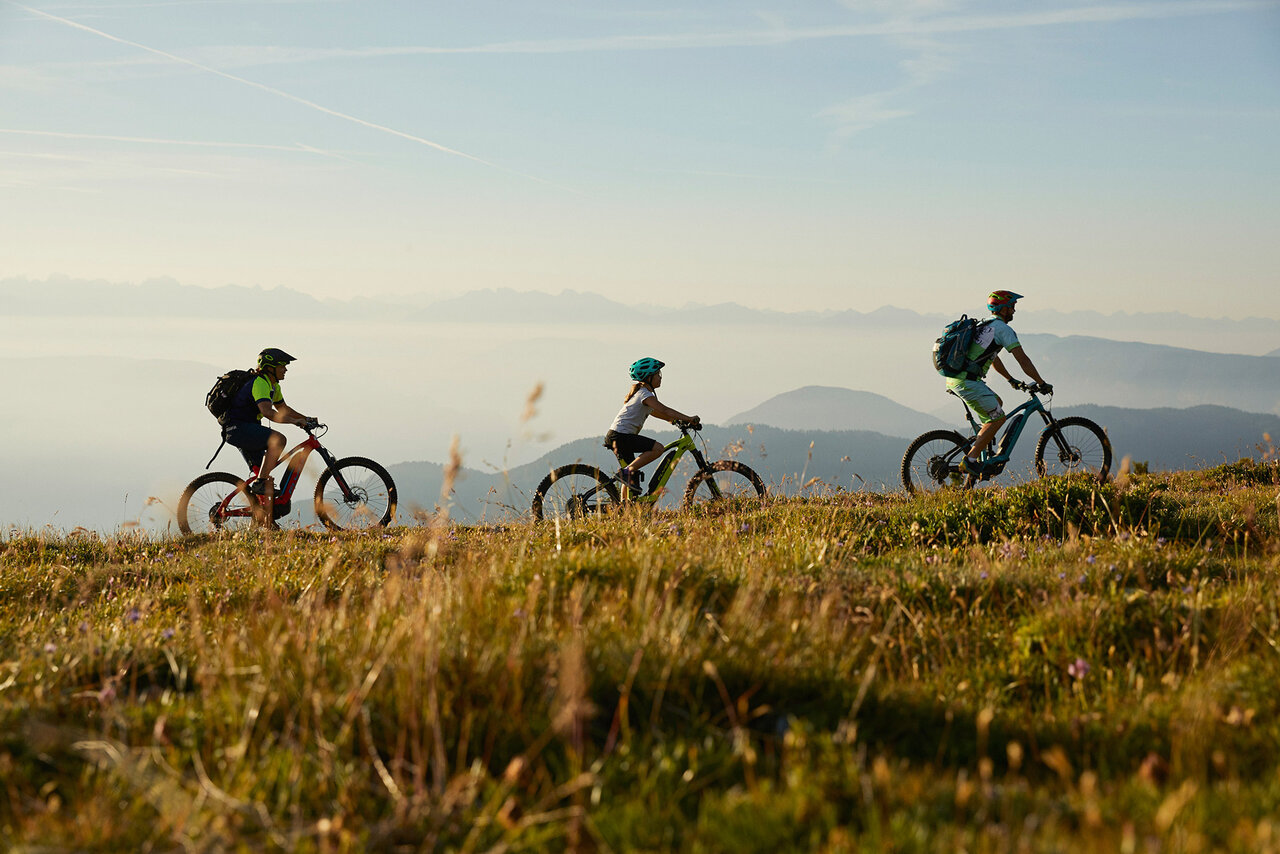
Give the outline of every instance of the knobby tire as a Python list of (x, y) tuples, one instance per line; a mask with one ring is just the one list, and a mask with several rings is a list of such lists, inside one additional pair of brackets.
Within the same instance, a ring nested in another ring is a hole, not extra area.
[(972, 440), (955, 431), (945, 430), (935, 430), (924, 433), (912, 441), (905, 453), (901, 464), (900, 475), (903, 487), (910, 495), (919, 492), (932, 492), (945, 487), (959, 477), (965, 487), (972, 486), (974, 478), (950, 474), (942, 480), (932, 477), (927, 469), (931, 458), (947, 456), (955, 448), (960, 449), (958, 454), (950, 455), (949, 462), (953, 465), (958, 463), (957, 457), (963, 454), (963, 450)]
[(209, 472), (198, 477), (187, 486), (180, 498), (177, 509), (177, 521), (182, 534), (213, 533), (225, 530), (239, 530), (251, 526), (254, 520), (252, 515), (224, 517), (213, 514), (227, 496), (236, 493), (240, 494), (230, 502), (233, 509), (250, 511), (254, 501), (244, 490), (245, 480), (227, 472)]
[[(1089, 419), (1077, 416), (1069, 416), (1055, 420), (1057, 425), (1048, 427), (1040, 434), (1035, 451), (1035, 465), (1039, 476), (1087, 472), (1099, 482), (1106, 482), (1112, 461), (1112, 448), (1109, 439), (1101, 426)], [(1053, 436), (1054, 432), (1060, 433), (1070, 450), (1070, 454), (1065, 458)], [(1079, 459), (1071, 458), (1078, 453)]]
[[(394, 518), (397, 505), (397, 491), (393, 480), (385, 468), (374, 461), (361, 457), (348, 457), (337, 461), (332, 470), (327, 467), (317, 482), (314, 498), (315, 514), (329, 530), (362, 530), (389, 525)], [(354, 494), (354, 498), (348, 501), (334, 477), (334, 469), (338, 470)]]
[[(683, 499), (683, 509), (690, 509), (697, 504), (745, 498), (750, 499), (761, 499), (765, 497), (766, 490), (763, 482), (756, 472), (741, 462), (730, 460), (720, 460), (697, 472), (688, 482)], [(721, 494), (717, 495), (710, 489), (713, 482), (720, 488)], [(725, 474), (729, 477), (716, 478), (716, 474)]]
[[(620, 495), (615, 482), (599, 468), (585, 464), (570, 464), (556, 468), (543, 479), (538, 486), (532, 502), (532, 514), (535, 521), (541, 521), (545, 518), (575, 519), (604, 512), (620, 503)], [(590, 482), (590, 488), (578, 493), (576, 483), (581, 478), (584, 486)], [(567, 487), (568, 495), (561, 495)]]

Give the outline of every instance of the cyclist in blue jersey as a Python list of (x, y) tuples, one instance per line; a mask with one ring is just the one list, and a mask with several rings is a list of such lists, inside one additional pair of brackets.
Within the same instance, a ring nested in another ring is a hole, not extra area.
[(988, 295), (988, 310), (994, 317), (984, 322), (975, 335), (968, 354), (970, 359), (979, 361), (980, 366), (976, 374), (947, 379), (947, 387), (966, 403), (982, 425), (973, 443), (961, 464), (961, 470), (978, 476), (983, 473), (984, 464), (978, 459), (990, 444), (1006, 418), (1000, 397), (984, 382), (990, 367), (1012, 384), (1016, 381), (1001, 361), (998, 352), (1002, 349), (1010, 353), (1026, 373), (1049, 393), (1053, 388), (1044, 381), (1022, 347), (1015, 333), (1009, 324), (1015, 313), (1017, 300), (1023, 296), (1007, 290), (997, 290)]
[(266, 348), (259, 354), (256, 376), (237, 392), (223, 420), (223, 440), (239, 449), (250, 466), (259, 465), (260, 475), (247, 486), (250, 493), (264, 496), (270, 501), (274, 495), (274, 482), (269, 473), (275, 466), (286, 444), (284, 435), (262, 424), (261, 420), (266, 417), (273, 423), (312, 427), (318, 423), (315, 419), (305, 416), (285, 403), (280, 385), (294, 357), (277, 348)]

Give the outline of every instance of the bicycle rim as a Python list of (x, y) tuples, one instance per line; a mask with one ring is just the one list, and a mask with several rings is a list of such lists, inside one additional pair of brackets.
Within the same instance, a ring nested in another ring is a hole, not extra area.
[(394, 488), (381, 470), (359, 462), (339, 464), (338, 472), (349, 491), (345, 493), (337, 478), (326, 472), (317, 495), (317, 514), (327, 525), (345, 530), (365, 530), (385, 524), (389, 521), (395, 506)]
[(185, 515), (186, 526), (191, 534), (206, 534), (228, 531), (232, 532), (249, 528), (254, 524), (253, 506), (250, 499), (240, 487), (239, 481), (218, 479), (210, 479), (191, 490), (187, 495), (182, 511)]
[(541, 492), (541, 518), (547, 520), (565, 520), (589, 518), (608, 512), (618, 505), (596, 477), (583, 470), (560, 475)]

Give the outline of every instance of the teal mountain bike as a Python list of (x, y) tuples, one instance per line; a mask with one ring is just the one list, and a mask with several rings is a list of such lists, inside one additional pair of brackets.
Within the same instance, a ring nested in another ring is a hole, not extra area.
[[(656, 465), (648, 491), (634, 495), (626, 484), (595, 466), (582, 463), (564, 465), (553, 470), (538, 486), (532, 504), (532, 513), (535, 520), (552, 519), (574, 519), (615, 511), (626, 503), (656, 506), (684, 453), (691, 454), (698, 467), (685, 488), (682, 505), (686, 509), (703, 504), (728, 503), (733, 500), (758, 502), (766, 496), (766, 489), (760, 477), (749, 467), (739, 461), (723, 460), (709, 463), (692, 435), (701, 430), (701, 423), (677, 421), (673, 423), (681, 433), (680, 438), (665, 446), (666, 455)], [(618, 463), (626, 465), (621, 456)]]
[(1100, 482), (1106, 481), (1112, 461), (1112, 446), (1103, 428), (1089, 419), (1076, 416), (1056, 418), (1039, 398), (1040, 394), (1052, 395), (1052, 388), (1015, 381), (1013, 388), (1030, 393), (1029, 399), (1009, 413), (1002, 433), (980, 457), (985, 464), (980, 476), (960, 471), (960, 463), (981, 428), (966, 405), (965, 414), (971, 428), (971, 436), (949, 430), (934, 430), (917, 437), (908, 447), (901, 464), (901, 482), (908, 493), (929, 492), (951, 486), (970, 488), (977, 482), (993, 479), (1003, 471), (1032, 413), (1039, 414), (1045, 425), (1035, 448), (1035, 469), (1040, 477), (1062, 474), (1083, 473)]

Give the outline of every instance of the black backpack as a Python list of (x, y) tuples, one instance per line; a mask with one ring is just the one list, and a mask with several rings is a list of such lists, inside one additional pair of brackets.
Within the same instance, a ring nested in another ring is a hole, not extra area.
[(968, 352), (979, 330), (991, 322), (991, 319), (980, 321), (963, 314), (960, 319), (949, 324), (944, 328), (943, 333), (936, 341), (933, 350), (933, 361), (935, 369), (941, 374), (949, 378), (977, 379), (981, 375), (984, 364), (1000, 347), (995, 341), (975, 359), (969, 359)]
[(257, 371), (247, 370), (233, 370), (219, 376), (206, 396), (205, 405), (212, 415), (221, 423), (232, 405), (235, 396), (247, 383), (252, 381), (257, 375)]

